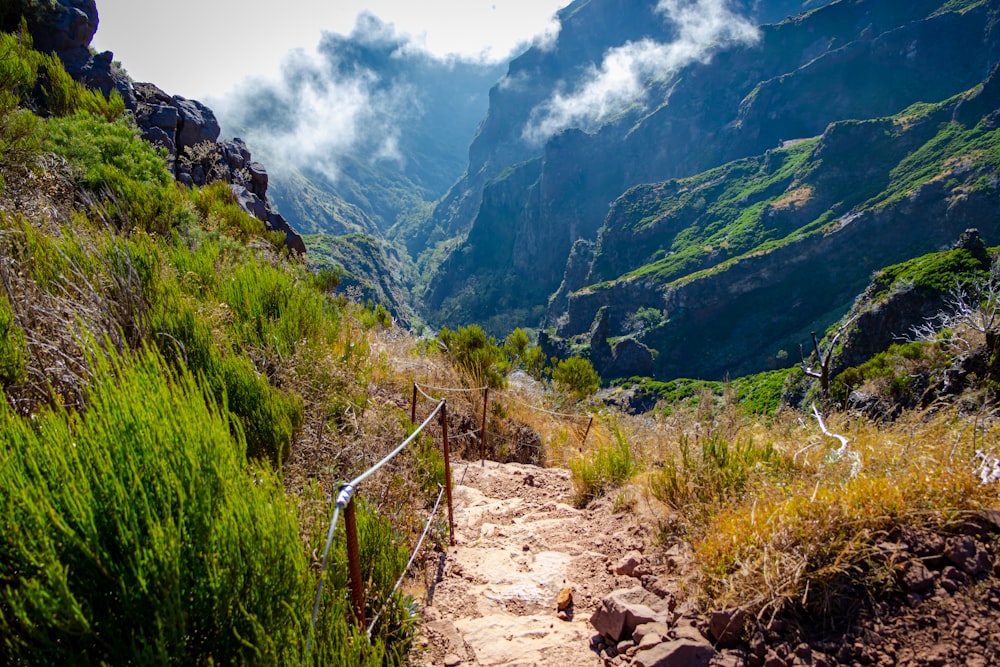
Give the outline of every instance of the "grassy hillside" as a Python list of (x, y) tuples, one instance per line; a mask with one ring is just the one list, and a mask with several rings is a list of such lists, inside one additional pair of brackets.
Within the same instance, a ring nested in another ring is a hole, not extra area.
[[(295, 445), (306, 425), (345, 404), (356, 404), (371, 368), (367, 332), (379, 325), (374, 315), (330, 294), (322, 278), (288, 255), (280, 239), (238, 208), (226, 184), (191, 190), (174, 183), (163, 157), (142, 140), (118, 97), (107, 100), (72, 83), (55, 58), (32, 51), (27, 35), (0, 34), (0, 274), (1, 386), (0, 449), (4, 539), (0, 541), (0, 662), (7, 664), (122, 664), (135, 661), (246, 664), (378, 664), (400, 660), (406, 649), (407, 617), (401, 596), (393, 597), (371, 643), (348, 621), (343, 546), (336, 549), (311, 655), (303, 653), (318, 574), (315, 559), (334, 482), (363, 468), (378, 449), (339, 463), (303, 461)], [(403, 538), (372, 507), (360, 513), (373, 603), (383, 600), (405, 561)], [(401, 414), (390, 437), (406, 433)], [(393, 501), (423, 504), (419, 493)]]

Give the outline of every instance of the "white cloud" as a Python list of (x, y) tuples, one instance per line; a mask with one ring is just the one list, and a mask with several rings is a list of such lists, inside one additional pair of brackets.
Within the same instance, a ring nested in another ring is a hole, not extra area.
[(593, 128), (606, 119), (631, 107), (645, 102), (646, 85), (650, 80), (664, 76), (692, 62), (709, 60), (715, 47), (727, 43), (753, 43), (760, 37), (757, 28), (749, 21), (729, 9), (727, 0), (660, 0), (656, 8), (674, 28), (677, 34), (675, 40), (666, 44), (647, 39), (629, 43), (606, 52), (600, 66), (592, 66), (582, 82), (571, 91), (558, 90), (550, 99), (533, 109), (523, 133), (527, 141), (540, 144), (555, 134), (570, 127)]
[(394, 28), (397, 35), (411, 35), (412, 45), (439, 58), (458, 57), (474, 60), (504, 61), (538, 39), (551, 39), (554, 13), (569, 0), (334, 0), (192, 0), (99, 0), (100, 25), (93, 45), (99, 50), (111, 50), (137, 80), (153, 82), (168, 92), (200, 99), (239, 87), (244, 80), (255, 76), (276, 77), (279, 63), (289, 51), (316, 44), (324, 31), (347, 35), (355, 27), (359, 14), (372, 13)]
[(378, 75), (370, 69), (356, 69), (348, 76), (332, 74), (329, 60), (300, 50), (289, 53), (283, 64), (281, 77), (273, 80), (258, 79), (249, 83), (242, 93), (209, 100), (226, 126), (224, 130), (228, 137), (236, 128), (254, 152), (266, 157), (269, 170), (278, 172), (291, 168), (316, 170), (335, 182), (344, 156), (361, 154), (363, 147), (370, 146), (369, 158), (373, 163), (382, 160), (403, 163), (398, 145), (400, 130), (395, 120), (406, 103), (407, 93), (405, 86), (382, 86)]

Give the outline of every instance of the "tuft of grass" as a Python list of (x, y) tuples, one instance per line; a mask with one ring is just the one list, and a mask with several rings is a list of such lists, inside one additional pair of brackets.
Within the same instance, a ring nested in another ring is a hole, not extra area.
[(610, 429), (613, 437), (611, 442), (599, 445), (588, 456), (582, 454), (577, 458), (569, 461), (569, 466), (576, 491), (576, 503), (581, 506), (586, 505), (591, 500), (625, 483), (637, 472), (638, 464), (634, 458), (625, 433), (619, 426), (615, 425)]
[(17, 324), (14, 313), (6, 297), (0, 295), (0, 387), (4, 387), (21, 382), (26, 378), (27, 360), (28, 355), (24, 332)]
[(769, 442), (762, 445), (756, 443), (752, 436), (743, 436), (731, 443), (721, 433), (711, 433), (691, 446), (689, 436), (682, 434), (679, 441), (677, 458), (667, 460), (659, 469), (648, 474), (647, 485), (653, 497), (673, 508), (687, 513), (708, 511), (744, 497), (755, 483), (789, 466), (790, 462)]

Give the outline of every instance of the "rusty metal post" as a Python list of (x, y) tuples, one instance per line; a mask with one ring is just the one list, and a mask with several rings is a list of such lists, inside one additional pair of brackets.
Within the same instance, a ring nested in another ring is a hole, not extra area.
[(413, 388), (411, 406), (411, 423), (415, 423), (416, 408), (417, 398), (417, 385), (414, 381)]
[(484, 403), (482, 425), (480, 442), (482, 466), (485, 467), (486, 438), (487, 416), (487, 412), (489, 391), (489, 387), (487, 386), (484, 391)]
[(346, 540), (348, 559), (350, 584), (355, 618), (359, 628), (365, 628), (365, 605), (363, 585), (361, 574), (360, 556), (354, 498), (352, 498), (345, 508), (345, 515)]
[(445, 470), (445, 484), (448, 508), (448, 514), (450, 543), (452, 546), (456, 545), (453, 514), (452, 489), (452, 482), (450, 462), (450, 452), (448, 431), (447, 405), (446, 400), (442, 400), (442, 411), (441, 415), (443, 438), (443, 447)]
[(589, 420), (587, 428), (581, 441), (581, 452), (585, 443), (592, 425), (593, 421), (593, 416), (591, 416)]

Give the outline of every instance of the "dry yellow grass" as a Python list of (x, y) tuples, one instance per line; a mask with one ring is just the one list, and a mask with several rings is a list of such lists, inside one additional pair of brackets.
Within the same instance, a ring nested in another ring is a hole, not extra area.
[(775, 446), (791, 458), (792, 465), (785, 475), (762, 480), (749, 494), (715, 511), (704, 511), (705, 521), (694, 533), (693, 545), (701, 568), (703, 601), (710, 606), (739, 606), (758, 613), (777, 610), (792, 601), (808, 608), (836, 605), (836, 598), (893, 584), (891, 569), (877, 558), (876, 544), (895, 536), (903, 526), (918, 526), (947, 531), (976, 511), (997, 506), (1000, 501), (1000, 485), (982, 483), (977, 473), (977, 452), (994, 458), (1000, 449), (997, 426), (977, 426), (974, 419), (944, 414), (924, 420), (917, 416), (882, 428), (866, 420), (837, 416), (830, 419), (829, 430), (849, 438), (847, 447), (821, 433), (814, 420), (796, 427), (787, 423), (770, 431)]

